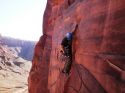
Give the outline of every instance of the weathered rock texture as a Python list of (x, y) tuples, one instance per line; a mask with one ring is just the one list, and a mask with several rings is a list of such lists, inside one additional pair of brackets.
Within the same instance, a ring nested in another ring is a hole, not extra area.
[(6, 45), (4, 45), (0, 44), (0, 93), (28, 93), (28, 84), (27, 80), (28, 74), (30, 70), (31, 66), (31, 62), (23, 59), (24, 58), (19, 57), (18, 54), (19, 53), (16, 53), (14, 49), (16, 48), (14, 47), (13, 49), (11, 46), (11, 48)]
[[(29, 79), (29, 92), (32, 93), (125, 93), (125, 35), (125, 0), (48, 0), (46, 10), (44, 16), (43, 35), (40, 39), (35, 48), (35, 53), (34, 55), (32, 68), (30, 72)], [(65, 35), (68, 31), (74, 31), (73, 48), (73, 63), (71, 73), (68, 77), (61, 73), (61, 69), (62, 69), (64, 64), (60, 60), (60, 45), (61, 41)], [(76, 24), (78, 24), (78, 28), (74, 32)]]

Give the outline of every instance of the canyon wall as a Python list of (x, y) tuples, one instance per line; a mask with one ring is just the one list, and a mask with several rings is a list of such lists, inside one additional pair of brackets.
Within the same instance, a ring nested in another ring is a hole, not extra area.
[[(34, 54), (32, 67), (28, 78), (29, 84), (29, 93), (125, 93), (125, 54), (125, 0), (48, 0), (46, 9), (44, 14), (43, 31), (43, 35), (40, 39), (35, 48), (35, 52)], [(67, 32), (74, 32), (72, 48), (73, 54), (73, 62), (70, 75), (67, 76), (61, 72), (62, 69), (65, 63), (61, 61), (60, 44), (62, 40)], [(78, 25), (78, 28), (75, 26)]]
[(31, 61), (33, 57), (34, 49), (36, 42), (34, 41), (29, 41), (16, 39), (8, 37), (2, 36), (1, 35), (0, 41), (4, 44), (10, 47), (14, 47), (12, 48), (16, 47), (14, 48), (18, 47), (17, 51), (18, 49), (19, 51), (19, 53), (18, 53), (20, 57), (21, 57), (27, 60)]

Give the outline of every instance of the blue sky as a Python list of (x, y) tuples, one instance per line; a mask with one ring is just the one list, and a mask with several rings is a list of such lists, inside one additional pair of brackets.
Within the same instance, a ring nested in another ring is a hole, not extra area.
[(42, 35), (42, 28), (43, 14), (45, 9), (46, 3), (48, 1), (44, 0), (0, 0), (0, 32), (3, 36), (7, 36), (21, 39), (25, 40), (29, 40), (38, 41), (40, 36)]

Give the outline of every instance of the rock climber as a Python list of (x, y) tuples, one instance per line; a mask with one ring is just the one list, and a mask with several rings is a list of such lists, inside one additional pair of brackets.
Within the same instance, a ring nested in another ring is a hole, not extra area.
[(68, 59), (66, 61), (63, 69), (62, 72), (69, 75), (72, 63), (72, 42), (73, 34), (70, 32), (69, 31), (63, 39), (61, 43), (61, 51), (60, 52)]

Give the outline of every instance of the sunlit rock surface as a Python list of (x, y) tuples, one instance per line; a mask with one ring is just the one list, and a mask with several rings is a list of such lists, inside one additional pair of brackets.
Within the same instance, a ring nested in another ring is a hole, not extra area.
[[(125, 91), (125, 33), (125, 0), (48, 0), (46, 10), (44, 16), (43, 35), (40, 39), (36, 46), (34, 55), (32, 68), (30, 72), (29, 79), (29, 92), (32, 93), (124, 93)], [(68, 31), (74, 32), (73, 45), (73, 63), (70, 75), (67, 77), (61, 73), (61, 69), (62, 69), (64, 64), (60, 60), (60, 45), (61, 41), (65, 35)], [(77, 24), (78, 24), (78, 29), (74, 30)]]
[(29, 71), (31, 67), (31, 62), (23, 59), (24, 58), (19, 57), (17, 52), (13, 51), (15, 50), (15, 46), (13, 49), (11, 46), (11, 48), (6, 45), (4, 45), (0, 44), (0, 93), (28, 93), (28, 84), (27, 80)]

